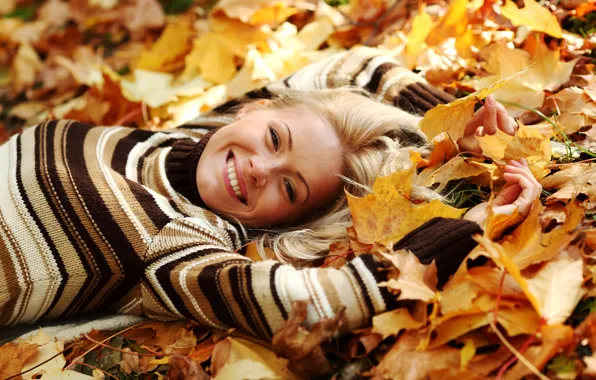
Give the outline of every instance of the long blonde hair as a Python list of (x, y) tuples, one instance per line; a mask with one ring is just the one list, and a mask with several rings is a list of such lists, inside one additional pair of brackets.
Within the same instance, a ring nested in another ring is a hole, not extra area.
[[(334, 128), (344, 147), (344, 172), (342, 176), (345, 184), (345, 190), (356, 196), (362, 196), (369, 192), (376, 177), (410, 167), (409, 151), (413, 149), (425, 154), (427, 149), (425, 136), (416, 128), (420, 118), (390, 105), (378, 102), (368, 97), (364, 91), (350, 88), (342, 88), (309, 92), (289, 91), (273, 99), (267, 104), (268, 108), (282, 109), (303, 106), (322, 117)], [(271, 248), (280, 261), (296, 265), (306, 265), (321, 257), (328, 251), (330, 243), (348, 240), (346, 228), (352, 224), (345, 194), (341, 192), (335, 202), (317, 213), (309, 220), (299, 225), (284, 229), (258, 230), (261, 234), (256, 240), (260, 255), (266, 258), (265, 247)], [(434, 193), (427, 189), (416, 187), (414, 197), (426, 199), (432, 198)]]

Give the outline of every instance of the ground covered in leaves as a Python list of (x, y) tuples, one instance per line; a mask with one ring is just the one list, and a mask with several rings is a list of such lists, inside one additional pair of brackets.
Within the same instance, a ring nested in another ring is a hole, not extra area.
[[(288, 75), (307, 64), (360, 44), (376, 47), (460, 99), (429, 111), (419, 126), (434, 142), (434, 152), (426, 159), (412, 154), (412, 168), (377, 180), (371, 196), (349, 199), (354, 221), (350, 242), (333, 242), (325, 266), (339, 267), (355, 255), (372, 251), (391, 263), (389, 286), (403, 307), (374, 317), (372, 327), (331, 341), (341, 321), (342, 313), (307, 330), (301, 326), (307, 305), (298, 303), (286, 326), (268, 343), (235, 331), (213, 332), (189, 322), (144, 322), (122, 331), (95, 331), (66, 345), (40, 331), (36, 336), (0, 346), (0, 378), (85, 379), (90, 377), (128, 379), (155, 378), (309, 378), (472, 379), (569, 378), (596, 376), (596, 209), (596, 97), (595, 56), (596, 5), (593, 1), (477, 0), (428, 1), (394, 0), (223, 0), (216, 3), (203, 0), (3, 0), (0, 9), (0, 143), (24, 127), (51, 118), (72, 118), (100, 125), (126, 125), (155, 130), (178, 125), (232, 97)], [(386, 249), (398, 237), (436, 215), (461, 215), (462, 209), (487, 200), (503, 186), (500, 173), (506, 161), (524, 157), (543, 186), (543, 195), (522, 223), (518, 215), (489, 217), (478, 246), (443, 289), (436, 289), (436, 267), (421, 265), (411, 253)], [(460, 153), (453, 142), (463, 135), (465, 124), (484, 97), (491, 93), (523, 124), (514, 137), (502, 133), (478, 138), (483, 155)], [(413, 184), (431, 187), (443, 193), (451, 204), (412, 204), (409, 197)]]

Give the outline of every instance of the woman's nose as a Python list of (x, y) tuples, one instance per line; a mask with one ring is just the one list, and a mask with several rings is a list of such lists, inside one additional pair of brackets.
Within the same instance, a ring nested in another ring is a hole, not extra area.
[(261, 158), (257, 156), (253, 156), (249, 161), (249, 176), (255, 186), (260, 187), (265, 186), (272, 171), (274, 171), (277, 165), (274, 161)]

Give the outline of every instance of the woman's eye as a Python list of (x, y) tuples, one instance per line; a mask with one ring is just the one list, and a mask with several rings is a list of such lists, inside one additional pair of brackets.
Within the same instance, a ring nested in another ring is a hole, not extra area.
[(279, 136), (275, 130), (271, 127), (270, 128), (270, 133), (273, 145), (275, 151), (277, 151), (279, 150), (280, 142)]
[(292, 203), (295, 201), (296, 196), (294, 188), (290, 181), (289, 181), (286, 179), (284, 179), (284, 182), (287, 193), (289, 198)]

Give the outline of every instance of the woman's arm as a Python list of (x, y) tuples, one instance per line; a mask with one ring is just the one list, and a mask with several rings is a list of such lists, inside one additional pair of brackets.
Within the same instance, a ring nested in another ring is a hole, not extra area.
[[(386, 273), (370, 254), (361, 255), (341, 268), (309, 268), (299, 269), (271, 260), (255, 262), (233, 251), (238, 248), (230, 240), (228, 230), (213, 228), (198, 218), (185, 218), (170, 223), (156, 237), (148, 253), (143, 290), (143, 307), (148, 316), (160, 319), (192, 319), (203, 325), (222, 329), (236, 327), (268, 339), (281, 328), (291, 312), (293, 301), (305, 300), (309, 302), (307, 323), (311, 325), (323, 319), (331, 318), (345, 306), (345, 321), (340, 330), (344, 332), (367, 326), (374, 315), (396, 307), (396, 298), (383, 287), (378, 287), (378, 283), (386, 280)], [(462, 260), (475, 245), (470, 236), (481, 231), (475, 223), (463, 220), (435, 219), (413, 231), (395, 246), (400, 249), (411, 249), (423, 263), (437, 262), (442, 283), (457, 269)], [(465, 246), (460, 243), (469, 240), (474, 244)]]
[(197, 218), (185, 218), (169, 223), (155, 238), (148, 253), (143, 288), (143, 309), (148, 316), (160, 319), (192, 319), (203, 325), (223, 329), (236, 327), (268, 339), (281, 328), (291, 311), (293, 301), (305, 300), (310, 302), (307, 323), (312, 324), (322, 319), (333, 317), (342, 307), (346, 308), (346, 322), (342, 327), (342, 332), (365, 326), (374, 315), (384, 311), (394, 302), (393, 297), (383, 288), (378, 288), (377, 283), (386, 279), (383, 272), (378, 271), (378, 265), (371, 255), (362, 255), (340, 269), (326, 268), (311, 268), (299, 269), (271, 260), (256, 263), (233, 251), (237, 248), (230, 241), (229, 232), (208, 226), (205, 221)]

